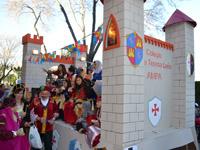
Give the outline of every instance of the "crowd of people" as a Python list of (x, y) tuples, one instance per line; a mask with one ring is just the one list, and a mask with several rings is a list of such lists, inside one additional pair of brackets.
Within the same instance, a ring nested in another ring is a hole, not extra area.
[[(88, 71), (84, 68), (77, 68), (72, 65), (66, 69), (64, 65), (61, 63), (56, 71), (44, 70), (48, 75), (46, 81), (46, 85), (41, 85), (38, 90), (32, 91), (26, 88), (25, 84), (18, 84), (14, 86), (12, 90), (7, 90), (3, 84), (0, 85), (0, 148), (7, 150), (38, 150), (30, 144), (28, 136), (30, 127), (34, 124), (37, 128), (39, 133), (45, 150), (52, 150), (52, 144), (53, 132), (55, 120), (62, 120), (73, 127), (76, 130), (82, 134), (86, 134), (88, 140), (87, 141), (90, 147), (94, 147), (99, 143), (100, 133), (95, 138), (91, 136), (93, 129), (98, 129), (94, 131), (99, 131), (101, 124), (100, 120), (101, 100), (101, 90), (102, 70), (100, 61), (94, 61), (92, 66)], [(53, 74), (56, 78), (52, 77)]]

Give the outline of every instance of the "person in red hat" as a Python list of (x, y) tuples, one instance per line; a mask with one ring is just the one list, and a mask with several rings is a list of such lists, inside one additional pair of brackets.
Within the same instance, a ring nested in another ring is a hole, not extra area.
[[(41, 93), (40, 91), (39, 99), (36, 101), (40, 103), (36, 103), (38, 104), (34, 106), (34, 113), (37, 117), (36, 118), (36, 125), (40, 134), (42, 142), (44, 143), (44, 146), (45, 150), (52, 150), (52, 145), (53, 129), (53, 125), (55, 120), (58, 116), (58, 111), (56, 103), (52, 101), (51, 96), (50, 98), (50, 93), (47, 89), (43, 88), (41, 88)], [(33, 150), (35, 150), (34, 148)]]

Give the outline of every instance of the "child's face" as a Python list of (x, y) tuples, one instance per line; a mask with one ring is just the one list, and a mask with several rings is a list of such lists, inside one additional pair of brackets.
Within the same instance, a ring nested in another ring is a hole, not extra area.
[(58, 66), (58, 70), (61, 71), (62, 71), (62, 66)]
[(69, 86), (68, 85), (66, 81), (64, 81), (63, 86), (65, 87)]
[(23, 96), (23, 91), (24, 90), (20, 91), (17, 93), (16, 94), (16, 98), (17, 100), (21, 100)]
[(77, 78), (76, 80), (76, 84), (79, 85), (81, 85), (82, 81), (82, 79), (81, 78)]

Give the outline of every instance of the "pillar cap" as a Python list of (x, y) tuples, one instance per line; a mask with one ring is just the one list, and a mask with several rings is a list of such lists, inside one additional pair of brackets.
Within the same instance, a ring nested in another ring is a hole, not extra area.
[(179, 10), (177, 8), (176, 10), (169, 19), (163, 28), (163, 30), (164, 32), (166, 28), (172, 25), (179, 23), (187, 22), (189, 23), (194, 27), (196, 27), (197, 24), (196, 21), (195, 21), (191, 18)]

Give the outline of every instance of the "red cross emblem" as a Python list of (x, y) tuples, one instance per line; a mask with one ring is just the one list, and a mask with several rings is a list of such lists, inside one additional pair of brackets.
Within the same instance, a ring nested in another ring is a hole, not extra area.
[(161, 118), (162, 107), (162, 103), (160, 99), (157, 97), (153, 97), (149, 102), (148, 113), (150, 122), (151, 122), (154, 127), (157, 126), (157, 125), (159, 122)]
[(157, 112), (159, 112), (159, 107), (157, 107), (157, 104), (154, 104), (154, 107), (152, 109), (152, 113), (154, 113), (154, 116), (157, 116)]

